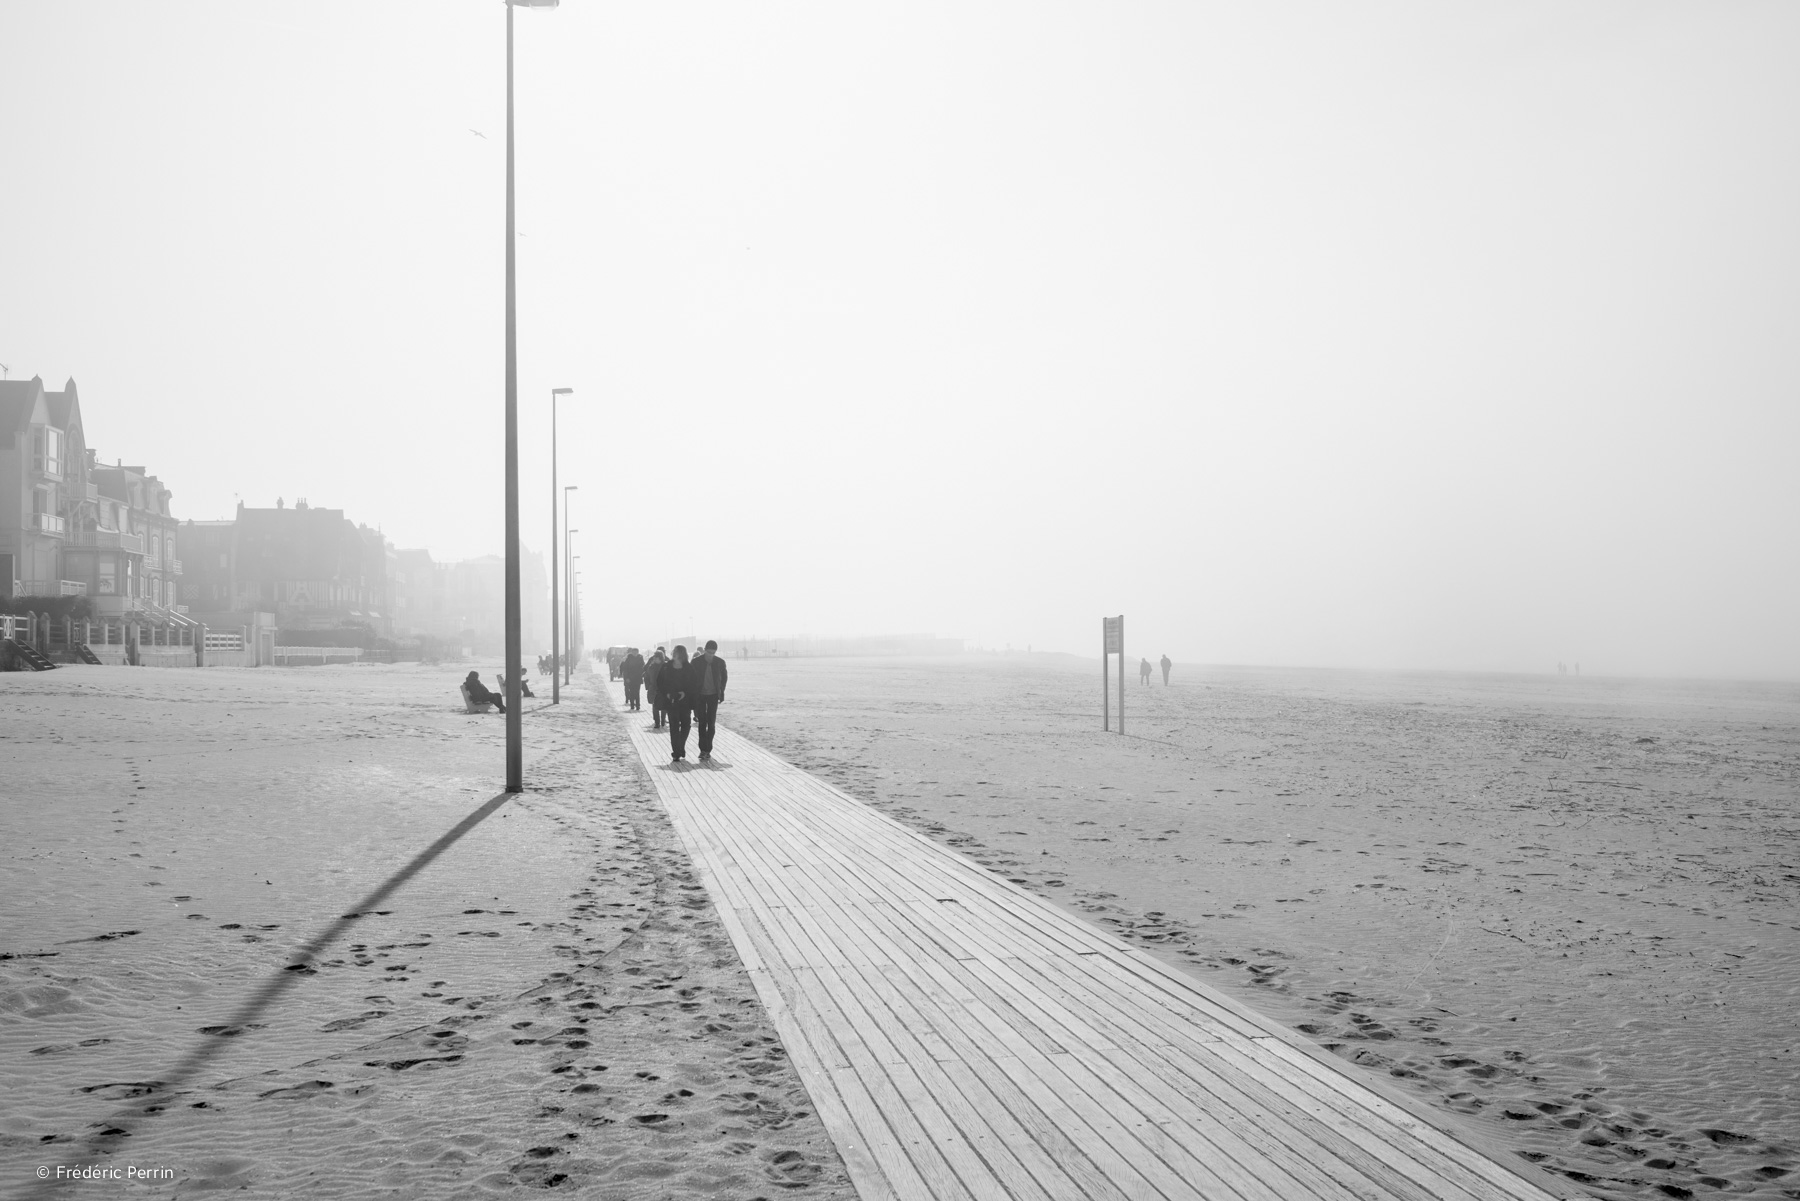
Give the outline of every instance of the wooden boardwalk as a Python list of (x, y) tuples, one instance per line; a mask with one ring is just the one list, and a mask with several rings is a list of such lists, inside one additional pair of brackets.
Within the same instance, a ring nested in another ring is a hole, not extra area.
[(1309, 1042), (721, 728), (711, 765), (671, 765), (666, 733), (649, 731), (649, 713), (623, 713), (622, 687), (612, 684), (613, 701), (864, 1201), (1190, 1199), (1297, 1201), (1318, 1198), (1505, 1201), (1586, 1195), (1534, 1169), (1505, 1167), (1350, 1077)]

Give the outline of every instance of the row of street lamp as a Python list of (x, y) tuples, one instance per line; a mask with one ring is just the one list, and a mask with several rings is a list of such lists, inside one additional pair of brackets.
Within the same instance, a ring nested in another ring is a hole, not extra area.
[[(506, 0), (505, 291), (505, 580), (505, 670), (503, 681), (506, 703), (506, 792), (520, 792), (523, 788), (522, 712), (520, 703), (523, 683), (521, 620), (517, 410), (516, 253), (514, 188), (513, 8), (555, 8), (559, 0)], [(570, 393), (572, 389), (552, 389), (552, 507), (553, 537), (550, 546), (552, 571), (553, 703), (559, 703), (563, 670), (559, 623), (565, 609), (557, 582), (558, 541), (572, 571), (573, 559), (566, 536), (558, 540), (556, 503), (555, 401), (558, 396)], [(567, 494), (575, 485), (563, 489), (563, 529), (567, 528)]]

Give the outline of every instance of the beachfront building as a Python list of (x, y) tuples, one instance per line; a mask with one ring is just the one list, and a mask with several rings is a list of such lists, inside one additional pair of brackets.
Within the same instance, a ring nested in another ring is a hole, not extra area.
[(233, 521), (188, 522), (182, 529), (195, 559), (184, 593), (185, 602), (216, 628), (258, 625), (258, 613), (274, 614), (284, 637), (333, 632), (361, 644), (391, 633), (390, 544), (377, 530), (349, 521), (342, 510), (313, 507), (301, 498), (291, 508), (280, 498), (274, 508), (251, 508), (240, 504)]
[(121, 461), (112, 466), (96, 465), (91, 470), (94, 512), (65, 554), (71, 576), (87, 583), (97, 614), (120, 617), (130, 613), (183, 616), (187, 610), (178, 604), (178, 579), (182, 570), (177, 536), (179, 524), (172, 513), (172, 491), (143, 466), (126, 466)]
[(88, 477), (89, 455), (84, 434), (76, 385), (71, 378), (60, 393), (47, 390), (39, 376), (27, 381), (0, 381), (0, 597), (81, 595), (85, 590), (80, 579), (64, 579), (64, 550), (95, 517), (94, 492)]
[(172, 511), (173, 492), (143, 466), (116, 462), (111, 466), (92, 464), (89, 469), (91, 512), (64, 550), (64, 575), (84, 586), (95, 624), (85, 639), (103, 661), (191, 665), (198, 624), (178, 602), (178, 580), (182, 570), (177, 533), (179, 524)]

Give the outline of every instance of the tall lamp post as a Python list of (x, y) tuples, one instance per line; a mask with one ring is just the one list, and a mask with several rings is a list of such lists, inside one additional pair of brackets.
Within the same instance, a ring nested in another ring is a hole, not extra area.
[[(581, 625), (579, 607), (578, 577), (574, 564), (581, 556), (571, 554), (568, 562), (569, 584), (568, 592), (569, 614), (569, 624), (572, 646), (578, 642), (574, 631)], [(579, 530), (570, 530), (572, 552), (572, 535)], [(571, 666), (570, 678), (572, 682), (573, 667)], [(577, 654), (582, 653), (583, 647), (577, 650)]]
[(521, 699), (522, 683), (517, 405), (516, 254), (514, 187), (513, 7), (555, 8), (559, 0), (506, 0), (506, 156), (505, 179), (505, 304), (504, 309), (505, 377), (504, 384), (505, 406), (505, 563), (504, 584), (506, 669), (502, 687), (506, 698), (506, 792), (523, 791)]
[(569, 640), (571, 665), (564, 682), (572, 682), (573, 638), (573, 627), (569, 612), (567, 596), (572, 581), (571, 568), (567, 562), (569, 552), (568, 539), (568, 527), (569, 491), (578, 490), (578, 485), (563, 486), (563, 518), (562, 525), (565, 532), (563, 549), (565, 590), (557, 597), (564, 607), (564, 628), (570, 632)]
[(551, 393), (552, 423), (552, 538), (550, 544), (551, 574), (552, 628), (553, 704), (560, 704), (561, 658), (561, 632), (559, 627), (560, 595), (557, 570), (558, 519), (557, 514), (557, 452), (556, 413), (558, 397), (572, 393), (572, 388), (552, 388)]
[(570, 622), (572, 631), (584, 629), (581, 617), (579, 586), (580, 575), (575, 569), (573, 565), (581, 556), (571, 556), (570, 565), (570, 580), (571, 604)]

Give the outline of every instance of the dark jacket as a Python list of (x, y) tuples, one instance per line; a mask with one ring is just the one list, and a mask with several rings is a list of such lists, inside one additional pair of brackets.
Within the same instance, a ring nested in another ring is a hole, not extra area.
[[(725, 659), (715, 653), (714, 657), (709, 661), (713, 679), (713, 690), (711, 694), (722, 701), (724, 697), (728, 675), (728, 670)], [(706, 695), (704, 681), (709, 662), (703, 655), (692, 660), (690, 667), (693, 677), (694, 697), (696, 701)]]
[(646, 663), (644, 671), (644, 681), (646, 689), (653, 699), (660, 695), (661, 686), (660, 684), (661, 674), (671, 662), (665, 657), (652, 656)]
[(622, 665), (622, 674), (625, 682), (634, 684), (643, 680), (645, 672), (645, 662), (641, 655), (633, 653), (626, 657)]
[(665, 708), (677, 710), (691, 707), (698, 698), (696, 694), (697, 685), (692, 665), (679, 666), (676, 660), (671, 659), (664, 666), (657, 679), (657, 694), (660, 702)]

